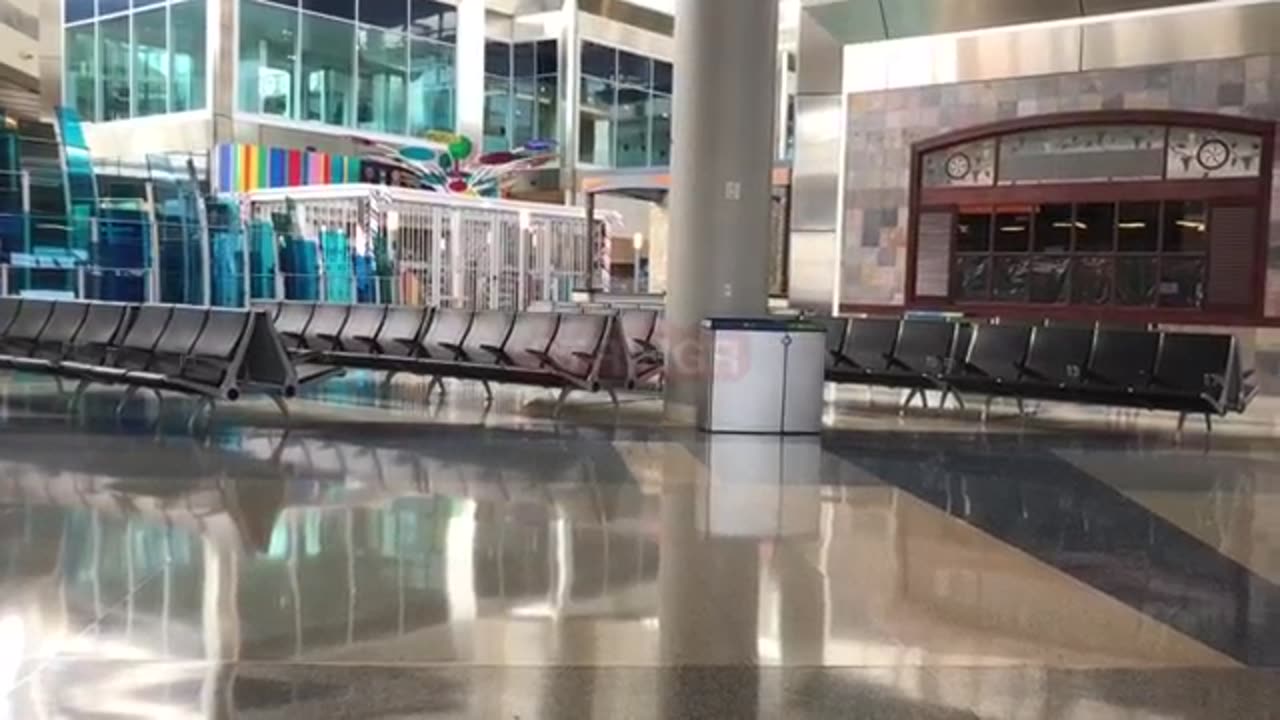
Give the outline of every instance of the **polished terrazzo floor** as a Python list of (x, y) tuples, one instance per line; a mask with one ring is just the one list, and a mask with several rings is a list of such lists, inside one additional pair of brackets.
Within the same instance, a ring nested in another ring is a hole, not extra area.
[(445, 401), (423, 402), (421, 382), (355, 374), (295, 403), (289, 431), (267, 404), (251, 403), (221, 413), (207, 437), (187, 434), (184, 401), (139, 400), (115, 417), (116, 393), (93, 393), (84, 420), (68, 421), (54, 387), (22, 377), (0, 380), (0, 718), (1214, 718), (1280, 718), (1280, 456), (1266, 417), (1176, 439), (1170, 418), (1089, 418), (1044, 408), (1031, 419), (1002, 418), (983, 428), (966, 415), (896, 415), (891, 397), (868, 406), (859, 391), (833, 398), (831, 428), (819, 439), (708, 437), (660, 424), (656, 402), (628, 397), (620, 413), (592, 398), (578, 398), (561, 423), (551, 419), (549, 393), (504, 390), (490, 409), (475, 388), (453, 385)]

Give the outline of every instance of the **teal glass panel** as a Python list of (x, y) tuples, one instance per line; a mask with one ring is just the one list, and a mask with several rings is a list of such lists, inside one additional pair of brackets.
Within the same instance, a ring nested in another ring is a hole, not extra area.
[(167, 96), (170, 72), (168, 49), (168, 29), (167, 8), (160, 7), (133, 15), (133, 94), (135, 105), (134, 116), (161, 114), (167, 112)]
[(649, 115), (650, 95), (648, 91), (627, 87), (620, 87), (618, 91), (618, 101), (616, 113), (617, 133), (617, 143), (615, 157), (617, 167), (643, 167), (649, 164)]
[(357, 124), (360, 128), (399, 134), (404, 133), (406, 124), (406, 95), (408, 51), (407, 36), (394, 32), (363, 28), (358, 31), (358, 56), (359, 86)]
[(536, 138), (536, 81), (532, 78), (515, 78), (511, 101), (512, 107), (512, 120), (511, 145), (519, 147)]
[(510, 126), (511, 84), (509, 79), (488, 75), (485, 79), (485, 97), (484, 150), (488, 152), (507, 150), (511, 147)]
[(206, 106), (206, 13), (205, 0), (189, 0), (172, 6), (170, 11), (171, 23), (172, 51), (170, 72), (172, 77), (171, 106), (174, 112), (202, 109)]
[(455, 47), (427, 40), (414, 39), (410, 46), (409, 113), (409, 134), (419, 136), (431, 130), (454, 130)]
[(301, 119), (321, 122), (333, 125), (349, 125), (353, 116), (352, 105), (353, 60), (355, 48), (355, 26), (350, 23), (307, 14), (302, 14), (300, 38), (302, 72), (301, 103)]
[(253, 2), (243, 2), (240, 9), (239, 58), (238, 78), (239, 108), (244, 112), (293, 117), (297, 116), (294, 100), (296, 94), (295, 63), (298, 35), (297, 29), (298, 12)]
[(537, 99), (535, 136), (540, 139), (549, 139), (560, 140), (559, 106), (557, 77), (552, 75), (538, 78), (537, 83)]
[(76, 109), (84, 119), (91, 121), (97, 119), (96, 93), (95, 86), (97, 81), (96, 42), (96, 25), (92, 23), (67, 28), (65, 35), (65, 103)]
[(99, 62), (102, 109), (101, 119), (105, 121), (128, 118), (130, 114), (130, 92), (129, 79), (130, 57), (130, 17), (121, 16), (99, 23)]
[(616, 88), (612, 83), (588, 77), (583, 77), (581, 87), (579, 114), (579, 159), (582, 163), (611, 168), (614, 145), (614, 108)]
[(672, 140), (672, 105), (670, 96), (655, 94), (652, 101), (651, 112), (652, 118), (651, 165), (657, 167), (665, 167), (670, 165), (671, 161), (670, 155)]

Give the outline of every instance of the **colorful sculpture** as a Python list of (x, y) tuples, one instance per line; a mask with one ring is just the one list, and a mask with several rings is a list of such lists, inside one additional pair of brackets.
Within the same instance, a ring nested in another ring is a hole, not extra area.
[(473, 159), (474, 144), (466, 135), (442, 131), (434, 131), (427, 134), (428, 145), (403, 147), (356, 137), (356, 143), (366, 148), (361, 157), (362, 181), (366, 182), (416, 188), (451, 194), (475, 197), (499, 197), (508, 189), (516, 173), (540, 167), (556, 158), (556, 142), (548, 140), (533, 140), (513, 150), (487, 153)]

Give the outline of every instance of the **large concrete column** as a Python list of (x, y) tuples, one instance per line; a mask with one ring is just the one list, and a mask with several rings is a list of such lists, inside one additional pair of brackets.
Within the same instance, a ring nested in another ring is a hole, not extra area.
[(671, 243), (668, 258), (667, 324), (672, 350), (668, 363), (667, 406), (669, 416), (687, 420), (702, 386), (695, 350), (698, 324), (707, 315), (754, 315), (767, 310), (771, 187), (778, 24), (778, 0), (676, 0), (673, 172), (671, 200)]

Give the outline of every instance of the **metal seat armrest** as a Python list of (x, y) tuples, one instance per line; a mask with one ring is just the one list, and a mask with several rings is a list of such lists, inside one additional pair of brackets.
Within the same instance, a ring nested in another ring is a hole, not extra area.
[(505, 365), (513, 365), (514, 363), (506, 351), (499, 347), (487, 344), (481, 344), (480, 348), (493, 355), (498, 362)]

